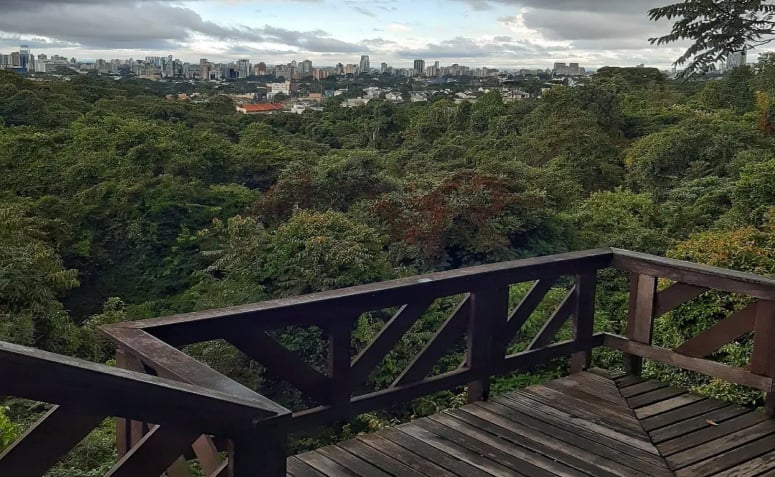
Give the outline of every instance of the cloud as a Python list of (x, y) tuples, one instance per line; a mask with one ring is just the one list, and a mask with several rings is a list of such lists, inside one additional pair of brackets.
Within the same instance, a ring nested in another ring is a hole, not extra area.
[(501, 60), (509, 57), (530, 58), (545, 57), (549, 52), (539, 45), (526, 40), (515, 40), (510, 37), (498, 36), (499, 37), (477, 39), (458, 36), (452, 39), (436, 43), (431, 43), (422, 48), (397, 50), (397, 54), (405, 58), (437, 58), (444, 59), (448, 58), (475, 59), (491, 58)]

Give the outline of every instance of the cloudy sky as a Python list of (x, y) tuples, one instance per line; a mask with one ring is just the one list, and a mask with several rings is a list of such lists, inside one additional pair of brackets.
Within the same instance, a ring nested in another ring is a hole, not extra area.
[(680, 51), (674, 48), (651, 47), (646, 39), (669, 30), (669, 24), (649, 23), (646, 10), (670, 1), (666, 0), (195, 0), (0, 0), (0, 52), (17, 51), (20, 43), (29, 44), (34, 53), (60, 54), (81, 59), (142, 57), (172, 54), (189, 62), (204, 58), (216, 61), (250, 58), (253, 62), (283, 63), (310, 58), (317, 65), (358, 62), (360, 54), (370, 54), (372, 66), (384, 61), (399, 67), (409, 66), (413, 58), (475, 66), (507, 67), (550, 67), (554, 61), (577, 62), (592, 68), (607, 65), (630, 66), (642, 63), (667, 68)]

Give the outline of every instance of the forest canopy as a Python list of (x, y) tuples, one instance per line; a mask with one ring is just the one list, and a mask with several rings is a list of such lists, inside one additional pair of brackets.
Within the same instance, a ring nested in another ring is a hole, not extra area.
[[(603, 68), (585, 86), (550, 88), (540, 98), (504, 103), (497, 92), (484, 94), (475, 102), (459, 102), (439, 94), (429, 103), (398, 105), (379, 99), (353, 109), (329, 103), (323, 111), (265, 116), (237, 115), (229, 98), (214, 94), (197, 103), (167, 100), (147, 82), (74, 75), (66, 80), (34, 81), (0, 70), (0, 339), (102, 362), (111, 360), (111, 349), (94, 331), (101, 324), (248, 303), (446, 269), (594, 247), (614, 246), (769, 275), (775, 274), (775, 66), (775, 57), (765, 55), (754, 65), (705, 82), (675, 82), (651, 68)], [(192, 347), (189, 352), (274, 399), (290, 404), (298, 397), (226, 348), (213, 343)], [(731, 313), (740, 304), (710, 297), (695, 312), (668, 314), (658, 322), (659, 340), (668, 344)], [(50, 475), (57, 477), (83, 475), (111, 465), (112, 431), (108, 424), (92, 437), (90, 449), (73, 455)], [(444, 319), (451, 303), (438, 303), (424, 319), (422, 330), (409, 334), (370, 384), (379, 388), (421, 345), (421, 337)], [(625, 277), (614, 277), (598, 302), (598, 326), (608, 331), (621, 332), (627, 293)], [(427, 413), (455, 402), (455, 394), (447, 393), (354, 423), (340, 433), (353, 432), (401, 416)], [(12, 400), (0, 409), (1, 447), (40, 409)], [(285, 333), (278, 337), (312, 361), (323, 359), (316, 333)], [(762, 397), (680, 377), (704, 392), (758, 405)], [(369, 342), (385, 317), (365, 316), (354, 336), (357, 347)], [(749, 342), (741, 341), (715, 358), (734, 364)], [(496, 382), (496, 391), (524, 384), (534, 377), (522, 375)], [(313, 446), (332, 438), (330, 434), (296, 441), (297, 448)], [(658, 368), (646, 370), (667, 380), (679, 378)], [(549, 375), (562, 371), (557, 365), (540, 371)], [(510, 299), (517, 301), (526, 290), (517, 289)]]

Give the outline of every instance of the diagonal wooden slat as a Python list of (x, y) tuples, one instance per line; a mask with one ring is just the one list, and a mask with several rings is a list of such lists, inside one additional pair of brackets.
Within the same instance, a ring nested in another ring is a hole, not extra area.
[(708, 288), (679, 282), (674, 284), (656, 294), (654, 312), (654, 317), (660, 316), (701, 295), (709, 290)]
[(224, 465), (224, 460), (218, 455), (218, 450), (210, 436), (202, 435), (192, 445), (194, 453), (205, 475), (209, 476), (213, 474), (217, 473), (218, 469)]
[(756, 315), (756, 302), (739, 311), (733, 315), (720, 321), (710, 328), (688, 340), (673, 351), (681, 354), (698, 358), (709, 356), (724, 345), (729, 343), (745, 334), (754, 330)]
[(512, 340), (517, 332), (521, 329), (552, 287), (556, 282), (558, 277), (552, 277), (550, 278), (543, 278), (535, 282), (534, 284), (512, 313), (508, 319), (508, 323), (503, 334), (504, 339), (508, 338), (508, 342)]
[(373, 369), (379, 364), (396, 344), (430, 306), (433, 300), (427, 299), (402, 306), (384, 326), (372, 343), (355, 358), (351, 370), (351, 376), (356, 386), (362, 383)]
[(427, 376), (439, 358), (448, 352), (453, 342), (462, 335), (466, 327), (470, 312), (471, 304), (470, 294), (467, 294), (464, 299), (421, 351), (394, 382), (391, 386), (401, 386), (411, 382), (418, 381)]
[(193, 443), (201, 435), (195, 432), (175, 430), (167, 426), (154, 426), (135, 447), (134, 447), (122, 458), (116, 464), (104, 477), (129, 477), (152, 476), (160, 475), (174, 463)]
[(227, 334), (224, 338), (247, 356), (264, 366), (269, 373), (292, 384), (309, 397), (320, 403), (328, 403), (331, 396), (331, 388), (330, 379), (310, 366), (300, 358), (298, 354), (286, 348), (267, 335), (262, 329), (240, 329)]
[(0, 475), (4, 476), (25, 477), (38, 477), (44, 474), (52, 467), (104, 420), (107, 416), (86, 415), (60, 406), (54, 406), (34, 424), (16, 441), (0, 455)]
[(547, 346), (555, 337), (557, 333), (562, 327), (568, 319), (572, 313), (576, 304), (576, 287), (574, 286), (569, 292), (555, 311), (544, 325), (530, 344), (527, 349), (532, 350)]

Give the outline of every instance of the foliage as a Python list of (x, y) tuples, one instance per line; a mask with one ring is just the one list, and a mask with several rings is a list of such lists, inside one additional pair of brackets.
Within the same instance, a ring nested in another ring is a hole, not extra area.
[(678, 66), (685, 65), (685, 75), (703, 73), (713, 69), (715, 63), (733, 53), (769, 43), (775, 26), (775, 7), (766, 0), (684, 0), (684, 1), (649, 10), (650, 19), (656, 21), (663, 19), (674, 20), (670, 33), (650, 40), (652, 44), (662, 45), (686, 40), (691, 43), (687, 49), (674, 63)]
[[(34, 81), (0, 70), (0, 338), (105, 363), (112, 350), (96, 331), (103, 324), (261, 301), (457, 267), (600, 246), (622, 247), (775, 276), (774, 206), (775, 58), (765, 54), (756, 65), (737, 69), (718, 81), (679, 83), (650, 68), (604, 68), (584, 86), (552, 88), (539, 99), (504, 103), (495, 91), (480, 96), (475, 103), (454, 103), (452, 95), (436, 94), (428, 104), (394, 104), (378, 99), (356, 109), (329, 102), (321, 112), (259, 116), (236, 115), (231, 99), (219, 93), (243, 88), (107, 79), (81, 75), (61, 80)], [(188, 345), (185, 351), (235, 379), (294, 409), (308, 405), (299, 394), (222, 340)], [(346, 424), (296, 438), (292, 449), (308, 448), (464, 402), (459, 388), (353, 419)], [(708, 294), (660, 318), (654, 336), (665, 346), (677, 344), (747, 304), (741, 297)], [(363, 385), (383, 390), (428, 341), (462, 297), (436, 300)], [(599, 273), (596, 330), (622, 333), (629, 289), (625, 275), (608, 269)], [(110, 426), (105, 424), (55, 470), (53, 476), (91, 475), (110, 466), (114, 458)], [(318, 369), (325, 369), (325, 331), (313, 327), (276, 329), (271, 335)], [(663, 367), (649, 367), (660, 378), (745, 403), (758, 403), (759, 396)], [(565, 294), (568, 283), (560, 281), (509, 348), (513, 352), (523, 349)], [(358, 353), (374, 339), (395, 310), (378, 310), (361, 316), (353, 333), (352, 352)], [(5, 441), (41, 412), (40, 406), (4, 402), (12, 411), (0, 411), (0, 434)], [(554, 362), (532, 373), (519, 373), (494, 380), (494, 392), (505, 392), (565, 372), (565, 363)], [(722, 349), (714, 358), (735, 365), (744, 363), (751, 344), (746, 337)], [(465, 345), (462, 335), (433, 371), (441, 372), (459, 367)], [(162, 97), (177, 88), (204, 93), (201, 102), (168, 101)], [(510, 301), (513, 308), (531, 284), (512, 286)], [(597, 364), (616, 366), (613, 353), (597, 352)], [(514, 79), (540, 92), (543, 79)]]

